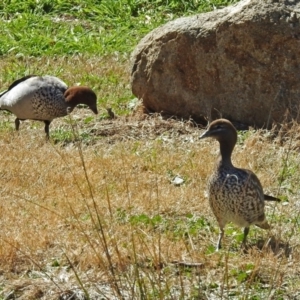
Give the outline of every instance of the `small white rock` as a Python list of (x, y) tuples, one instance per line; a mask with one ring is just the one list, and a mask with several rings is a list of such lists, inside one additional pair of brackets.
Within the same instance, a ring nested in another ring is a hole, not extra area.
[(184, 183), (184, 179), (183, 179), (179, 176), (178, 175), (170, 182), (173, 184), (177, 186), (178, 186)]

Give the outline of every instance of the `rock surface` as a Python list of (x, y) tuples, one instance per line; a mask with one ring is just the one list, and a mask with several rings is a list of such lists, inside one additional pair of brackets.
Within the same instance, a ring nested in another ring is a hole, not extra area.
[(140, 99), (148, 110), (186, 118), (192, 118), (199, 122), (203, 122), (221, 117), (253, 126), (264, 127), (270, 127), (273, 122), (278, 123), (290, 118), (300, 120), (299, 108), (300, 92), (300, 29), (299, 25), (300, 11), (300, 0), (243, 0), (235, 5), (211, 12), (177, 19), (166, 24), (152, 31), (141, 40), (132, 54), (132, 74), (131, 81), (133, 93)]

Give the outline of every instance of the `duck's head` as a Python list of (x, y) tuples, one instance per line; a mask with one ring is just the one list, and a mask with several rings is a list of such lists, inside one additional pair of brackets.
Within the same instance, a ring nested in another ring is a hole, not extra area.
[(201, 139), (209, 137), (213, 138), (217, 140), (221, 143), (230, 143), (234, 146), (236, 144), (237, 138), (237, 132), (235, 128), (231, 122), (229, 120), (225, 119), (218, 119), (210, 123), (207, 129), (199, 138)]
[(68, 106), (68, 112), (72, 111), (76, 105), (80, 104), (84, 104), (88, 106), (95, 114), (98, 114), (97, 105), (97, 97), (94, 91), (88, 87), (82, 86), (74, 86), (67, 89), (64, 94), (65, 100)]

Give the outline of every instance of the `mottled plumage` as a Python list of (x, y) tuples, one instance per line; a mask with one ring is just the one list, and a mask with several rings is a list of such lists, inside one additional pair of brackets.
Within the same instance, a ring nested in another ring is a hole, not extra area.
[(243, 244), (245, 244), (250, 225), (254, 224), (264, 229), (269, 229), (270, 227), (265, 217), (264, 208), (264, 200), (279, 201), (279, 199), (264, 194), (263, 189), (259, 180), (255, 174), (249, 170), (234, 167), (231, 161), (231, 155), (237, 140), (237, 132), (233, 125), (227, 119), (219, 119), (212, 122), (204, 133), (199, 138), (211, 137), (219, 141), (220, 147), (220, 155), (214, 171), (209, 180), (208, 185), (209, 202), (212, 210), (218, 222), (220, 229), (220, 234), (218, 242), (217, 249), (221, 249), (221, 243), (224, 233), (224, 228), (227, 223), (232, 222), (241, 227), (245, 227)]
[(41, 76), (30, 75), (14, 81), (7, 90), (0, 94), (0, 109), (9, 111), (16, 115), (15, 125), (17, 131), (19, 128), (20, 120), (25, 120), (27, 119), (45, 121), (45, 131), (48, 138), (49, 136), (49, 126), (52, 120), (56, 118), (65, 116), (69, 113), (79, 104), (86, 104), (97, 115), (96, 95), (90, 88), (86, 87), (76, 86), (68, 88), (66, 84), (63, 81), (56, 77), (47, 75)]

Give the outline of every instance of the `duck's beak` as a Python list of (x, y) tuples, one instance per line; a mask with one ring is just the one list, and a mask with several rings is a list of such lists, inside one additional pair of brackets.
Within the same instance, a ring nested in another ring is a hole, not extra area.
[(96, 114), (98, 114), (98, 110), (97, 107), (90, 107), (91, 110)]
[(203, 139), (209, 137), (210, 137), (210, 131), (206, 130), (206, 131), (202, 133), (199, 137), (199, 139)]

